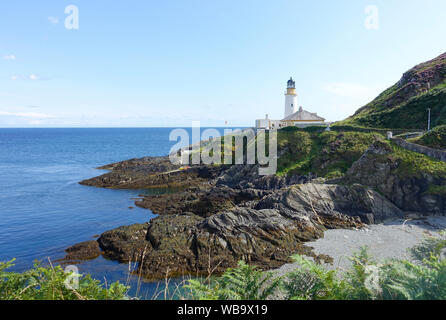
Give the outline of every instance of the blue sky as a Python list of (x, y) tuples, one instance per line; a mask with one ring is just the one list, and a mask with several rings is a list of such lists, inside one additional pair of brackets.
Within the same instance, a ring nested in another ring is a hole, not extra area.
[[(226, 120), (230, 126), (253, 126), (255, 118), (262, 118), (267, 113), (273, 118), (283, 118), (285, 84), (290, 75), (296, 79), (299, 105), (330, 120), (340, 120), (351, 114), (401, 77), (402, 73), (417, 64), (435, 57), (446, 51), (445, 35), (446, 27), (446, 0), (367, 0), (277, 0), (273, 1), (227, 0), (106, 1), (102, 0), (56, 1), (2, 1), (0, 9), (0, 127), (41, 127), (190, 126), (195, 119), (205, 126), (224, 126)], [(65, 29), (65, 7), (72, 4), (79, 8), (79, 30)], [(366, 29), (365, 22), (370, 15), (364, 11), (369, 4), (379, 9), (379, 29)]]

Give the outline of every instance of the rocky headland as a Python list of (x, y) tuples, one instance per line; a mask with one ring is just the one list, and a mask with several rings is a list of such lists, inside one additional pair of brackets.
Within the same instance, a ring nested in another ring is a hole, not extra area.
[[(432, 148), (445, 149), (444, 127), (439, 126), (446, 123), (446, 53), (432, 60), (418, 65), (404, 74), (398, 82), (349, 118), (332, 126), (329, 132), (320, 127), (301, 129), (290, 127), (278, 131), (278, 169), (275, 175), (259, 177), (257, 165), (201, 165), (183, 166), (172, 163), (168, 157), (148, 157), (111, 164), (98, 168), (110, 170), (106, 174), (80, 182), (82, 185), (106, 188), (157, 190), (151, 195), (142, 195), (134, 202), (138, 206), (150, 210), (158, 216), (145, 224), (126, 226), (105, 232), (95, 241), (84, 242), (67, 249), (66, 261), (77, 261), (102, 255), (121, 262), (136, 261), (144, 277), (155, 279), (184, 274), (218, 274), (242, 259), (263, 269), (276, 268), (289, 262), (292, 254), (301, 253), (323, 262), (330, 262), (331, 256), (314, 252), (306, 243), (322, 238), (327, 229), (358, 229), (388, 220), (441, 215), (446, 214), (446, 163), (406, 148), (402, 145), (385, 139), (386, 128), (398, 128), (401, 137), (409, 138), (414, 128), (424, 129), (426, 120), (426, 105), (432, 109), (432, 125), (438, 128), (411, 141)], [(210, 140), (201, 143), (202, 148), (211, 144)]]
[[(88, 241), (67, 249), (67, 260), (72, 261), (93, 258), (99, 254), (121, 262), (138, 262), (139, 270), (148, 279), (160, 279), (166, 276), (218, 274), (244, 260), (265, 270), (279, 267), (291, 261), (290, 256), (297, 253), (313, 257), (318, 261), (329, 263), (333, 259), (328, 255), (315, 253), (306, 243), (323, 237), (327, 229), (358, 229), (390, 219), (403, 219), (407, 216), (440, 215), (446, 211), (445, 195), (434, 192), (446, 184), (446, 164), (402, 149), (377, 134), (336, 132), (317, 132), (309, 133), (304, 130), (279, 131), (279, 174), (270, 176), (259, 176), (257, 165), (200, 165), (185, 167), (171, 164), (168, 157), (134, 159), (101, 167), (110, 171), (104, 175), (80, 182), (83, 185), (110, 188), (163, 189), (165, 193), (153, 195), (142, 195), (134, 202), (137, 206), (149, 209), (158, 216), (147, 223), (121, 227), (102, 234), (97, 241)], [(300, 160), (306, 164), (305, 168), (298, 166)], [(301, 154), (294, 156), (295, 150), (301, 150)], [(332, 173), (339, 172), (339, 177)]]

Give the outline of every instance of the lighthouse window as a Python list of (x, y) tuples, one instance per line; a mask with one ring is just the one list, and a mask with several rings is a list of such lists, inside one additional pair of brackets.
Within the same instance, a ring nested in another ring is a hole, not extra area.
[(291, 104), (291, 108), (292, 107), (295, 105)]

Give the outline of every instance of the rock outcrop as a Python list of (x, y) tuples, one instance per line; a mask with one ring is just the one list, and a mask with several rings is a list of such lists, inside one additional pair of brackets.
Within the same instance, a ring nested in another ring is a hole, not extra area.
[(76, 244), (70, 247), (65, 250), (66, 254), (65, 258), (59, 261), (66, 263), (75, 263), (86, 260), (94, 259), (98, 257), (102, 254), (100, 248), (99, 244), (96, 240), (91, 240)]
[(128, 189), (173, 188), (182, 188), (189, 187), (205, 183), (217, 177), (225, 167), (207, 166), (182, 167), (182, 166), (171, 164), (168, 157), (145, 157), (147, 158), (134, 159), (104, 166), (98, 169), (107, 169), (112, 171), (94, 178), (81, 181), (80, 184), (88, 186), (92, 186), (105, 188)]
[(203, 215), (201, 211), (164, 214), (154, 219), (147, 225), (136, 225), (118, 228), (104, 233), (98, 241), (105, 255), (122, 262), (130, 261), (138, 261), (142, 272), (146, 277), (156, 279), (164, 277), (167, 271), (170, 276), (185, 274), (207, 274), (211, 272), (217, 274), (229, 267), (234, 267), (241, 258), (264, 269), (276, 268), (290, 261), (291, 254), (300, 253), (328, 261), (329, 257), (318, 257), (303, 243), (322, 237), (326, 228), (360, 228), (366, 223), (372, 223), (383, 219), (402, 215), (401, 211), (377, 193), (360, 185), (346, 186), (315, 184), (305, 184), (282, 189), (257, 201), (213, 214)]
[(345, 178), (345, 183), (357, 183), (371, 187), (383, 195), (403, 211), (407, 211), (418, 212), (425, 215), (432, 214), (444, 214), (446, 211), (446, 198), (440, 194), (433, 194), (429, 192), (430, 187), (434, 185), (442, 186), (446, 184), (446, 179), (443, 177), (435, 176), (426, 172), (421, 172), (416, 175), (402, 175), (401, 171), (405, 165), (400, 158), (394, 156), (393, 151), (390, 145), (384, 142), (377, 141), (373, 144), (370, 147), (365, 153), (349, 170)]
[[(122, 262), (134, 261), (138, 263), (141, 274), (148, 278), (155, 279), (186, 274), (199, 275), (218, 274), (244, 260), (263, 269), (277, 268), (290, 261), (290, 256), (296, 253), (305, 254), (321, 261), (331, 261), (329, 256), (318, 256), (304, 243), (323, 237), (325, 229), (344, 228), (356, 228), (390, 219), (403, 217), (406, 211), (417, 211), (427, 213), (442, 213), (446, 207), (444, 196), (425, 193), (432, 183), (446, 186), (446, 180), (423, 172), (417, 175), (401, 176), (401, 169), (405, 164), (395, 154), (390, 143), (378, 140), (372, 144), (360, 159), (353, 164), (344, 178), (336, 180), (338, 184), (326, 184), (323, 179), (314, 179), (310, 176), (258, 176), (258, 167), (253, 165), (176, 167), (168, 164), (166, 158), (143, 158), (106, 166), (111, 172), (99, 177), (81, 182), (87, 185), (115, 188), (125, 188), (182, 187), (174, 192), (155, 195), (141, 195), (136, 202), (137, 206), (149, 209), (158, 216), (148, 223), (122, 227), (102, 233), (97, 242), (104, 256)], [(68, 252), (73, 257), (82, 257), (82, 247), (86, 250), (85, 256), (89, 256), (95, 246), (90, 243), (83, 243)]]

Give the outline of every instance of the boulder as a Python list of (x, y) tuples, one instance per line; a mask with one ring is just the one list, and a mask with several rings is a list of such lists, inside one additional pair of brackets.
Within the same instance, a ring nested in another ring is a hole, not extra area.
[(76, 244), (70, 247), (65, 250), (66, 254), (65, 258), (62, 260), (65, 262), (71, 262), (87, 260), (94, 259), (101, 255), (101, 251), (98, 242), (94, 240), (90, 240), (92, 241), (87, 241)]
[(130, 261), (139, 261), (144, 251), (148, 248), (150, 249), (150, 244), (146, 239), (148, 224), (136, 224), (128, 226), (123, 226), (103, 233), (97, 241), (105, 256), (111, 259), (126, 263)]

